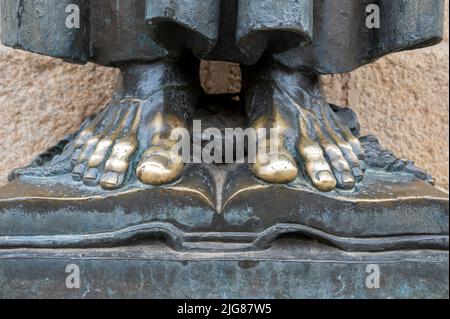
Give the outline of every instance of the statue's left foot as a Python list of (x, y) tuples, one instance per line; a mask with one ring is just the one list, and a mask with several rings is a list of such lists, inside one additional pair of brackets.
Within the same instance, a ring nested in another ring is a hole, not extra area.
[[(303, 171), (316, 189), (326, 192), (337, 188), (344, 189), (353, 189), (357, 183), (363, 179), (364, 171), (364, 152), (359, 141), (326, 101), (322, 93), (317, 77), (307, 75), (297, 71), (293, 71), (272, 65), (266, 68), (257, 69), (247, 95), (247, 112), (251, 126), (256, 129), (264, 128), (277, 130), (275, 135), (259, 138), (259, 153), (252, 169), (258, 178), (271, 183), (288, 183), (294, 181), (297, 177), (299, 172)], [(270, 148), (271, 138), (277, 139), (277, 149)]]

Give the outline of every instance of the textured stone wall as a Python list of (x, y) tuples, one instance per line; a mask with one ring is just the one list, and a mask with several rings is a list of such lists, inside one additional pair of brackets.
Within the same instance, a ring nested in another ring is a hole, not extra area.
[[(445, 42), (435, 47), (391, 55), (349, 74), (325, 77), (324, 81), (330, 101), (343, 106), (351, 106), (358, 114), (365, 134), (376, 134), (383, 144), (400, 156), (414, 160), (421, 167), (433, 173), (439, 185), (448, 189), (449, 165), (449, 51), (448, 26)], [(84, 66), (70, 65), (58, 60), (18, 51), (0, 46), (0, 184), (6, 182), (6, 174), (13, 168), (27, 164), (36, 154), (52, 145), (67, 134), (76, 130), (85, 116), (107, 103), (118, 74), (116, 70), (89, 64)], [(239, 67), (225, 63), (203, 63), (201, 74), (204, 86), (210, 93), (234, 92), (240, 89)], [(448, 1), (446, 7), (448, 16)]]

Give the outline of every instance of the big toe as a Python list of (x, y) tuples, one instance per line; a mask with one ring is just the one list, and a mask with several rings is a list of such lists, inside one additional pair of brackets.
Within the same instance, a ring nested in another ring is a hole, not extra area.
[(170, 183), (174, 181), (180, 177), (182, 173), (184, 165), (180, 158), (173, 158), (170, 156), (170, 152), (162, 152), (159, 150), (154, 150), (146, 153), (137, 168), (137, 175), (140, 181), (145, 184), (158, 186)]
[(298, 170), (297, 166), (295, 162), (291, 156), (287, 154), (280, 154), (276, 157), (271, 157), (266, 161), (257, 160), (253, 167), (254, 174), (260, 179), (270, 183), (279, 184), (289, 183), (293, 181), (297, 178), (298, 174)]

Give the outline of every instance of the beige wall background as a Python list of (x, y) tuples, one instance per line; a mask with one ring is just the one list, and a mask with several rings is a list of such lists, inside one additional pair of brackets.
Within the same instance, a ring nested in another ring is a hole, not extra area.
[[(394, 151), (398, 156), (414, 160), (418, 166), (427, 170), (435, 176), (438, 185), (448, 189), (449, 185), (449, 47), (447, 23), (445, 41), (434, 47), (408, 52), (397, 53), (383, 58), (374, 64), (363, 67), (349, 74), (324, 77), (324, 81), (330, 101), (341, 106), (350, 106), (358, 113), (364, 134), (376, 134), (384, 146)], [(84, 117), (107, 103), (118, 74), (117, 70), (101, 67), (91, 64), (81, 66), (68, 64), (58, 60), (29, 53), (14, 50), (0, 46), (0, 184), (6, 183), (6, 174), (14, 168), (25, 165), (35, 156), (78, 128)], [(212, 93), (234, 92), (239, 90), (239, 69), (235, 64), (203, 62), (201, 73), (204, 87)], [(446, 10), (448, 22), (448, 0)]]

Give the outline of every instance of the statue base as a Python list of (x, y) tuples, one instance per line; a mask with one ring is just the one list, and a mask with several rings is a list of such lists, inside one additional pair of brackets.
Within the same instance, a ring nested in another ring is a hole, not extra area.
[[(0, 297), (79, 298), (89, 297), (198, 298), (448, 298), (449, 199), (448, 193), (432, 186), (431, 177), (408, 161), (396, 158), (393, 153), (382, 149), (375, 137), (360, 137), (367, 157), (367, 170), (364, 180), (351, 191), (336, 190), (326, 193), (318, 192), (303, 175), (289, 185), (273, 185), (257, 180), (247, 164), (210, 165), (202, 164), (187, 164), (182, 178), (171, 185), (156, 187), (144, 185), (132, 176), (123, 189), (108, 192), (99, 187), (89, 187), (73, 180), (71, 174), (52, 166), (52, 159), (62, 151), (67, 140), (38, 157), (29, 167), (14, 171), (10, 176), (11, 182), (0, 189)], [(219, 116), (214, 109), (199, 108), (206, 127), (244, 127), (242, 116)], [(80, 289), (66, 288), (67, 265), (76, 265), (80, 271)], [(333, 107), (358, 137), (359, 125), (351, 110)]]
[[(449, 298), (449, 254), (443, 251), (418, 250), (375, 253), (348, 253), (311, 241), (300, 241), (286, 238), (279, 241), (268, 250), (252, 252), (217, 253), (177, 252), (162, 244), (156, 244), (100, 249), (49, 249), (0, 250), (0, 298), (174, 298), (178, 299), (197, 298), (251, 298), (409, 298)], [(70, 264), (79, 268), (79, 288), (67, 288), (66, 281), (70, 274), (65, 271)]]
[[(448, 194), (423, 181), (400, 178), (369, 171), (363, 184), (354, 192), (337, 191), (330, 194), (321, 193), (299, 184), (285, 186), (265, 184), (255, 179), (245, 165), (228, 171), (192, 165), (182, 181), (167, 187), (137, 187), (107, 194), (78, 185), (72, 188), (61, 182), (57, 183), (19, 179), (0, 189), (0, 298), (338, 298), (449, 298), (448, 209)], [(80, 288), (68, 288), (66, 281), (71, 274), (66, 272), (68, 265), (78, 267), (80, 279)]]
[(212, 166), (202, 164), (187, 167), (183, 179), (174, 184), (163, 187), (153, 187), (135, 183), (120, 191), (106, 192), (99, 188), (88, 188), (81, 183), (74, 183), (69, 175), (52, 178), (25, 178), (17, 179), (0, 189), (0, 248), (91, 248), (124, 246), (161, 237), (174, 249), (182, 251), (197, 251), (220, 252), (259, 250), (266, 249), (282, 236), (293, 235), (315, 239), (346, 251), (367, 252), (408, 249), (428, 249), (447, 250), (449, 245), (448, 226), (449, 217), (448, 194), (424, 181), (411, 179), (407, 175), (395, 174), (384, 174), (369, 170), (363, 183), (354, 191), (334, 191), (330, 193), (320, 193), (300, 181), (287, 185), (275, 185), (262, 182), (255, 178), (247, 165)]

